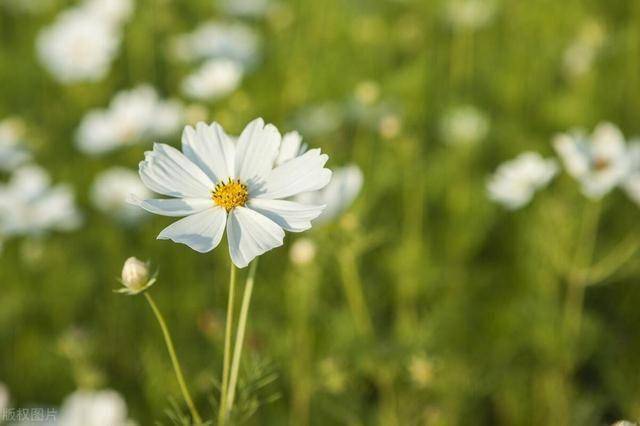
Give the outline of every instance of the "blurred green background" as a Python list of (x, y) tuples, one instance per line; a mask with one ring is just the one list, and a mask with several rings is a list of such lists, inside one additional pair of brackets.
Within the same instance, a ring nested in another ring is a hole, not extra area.
[[(61, 85), (39, 64), (34, 45), (38, 32), (73, 2), (0, 0), (0, 118), (19, 117), (26, 124), (25, 144), (54, 180), (72, 185), (85, 222), (78, 230), (7, 239), (0, 255), (0, 380), (8, 386), (14, 406), (57, 406), (78, 387), (112, 388), (124, 396), (131, 417), (143, 425), (172, 422), (164, 412), (180, 395), (157, 324), (143, 298), (113, 294), (123, 261), (130, 256), (151, 260), (160, 273), (152, 291), (171, 328), (185, 372), (201, 411), (210, 416), (214, 384), (221, 367), (228, 266), (226, 246), (204, 255), (155, 237), (171, 220), (151, 215), (128, 227), (95, 208), (88, 194), (96, 174), (114, 165), (136, 169), (152, 139), (99, 156), (86, 156), (74, 146), (75, 132), (87, 109), (107, 107), (115, 92), (149, 82), (163, 97), (180, 98), (203, 119), (220, 122), (229, 133), (237, 135), (248, 121), (260, 115), (284, 132), (298, 129), (310, 145), (330, 154), (329, 168), (356, 163), (366, 176), (360, 196), (344, 215), (303, 235), (316, 245), (316, 258), (302, 266), (289, 260), (290, 244), (301, 236), (288, 233), (284, 247), (267, 253), (260, 261), (250, 316), (243, 383), (268, 372), (278, 377), (251, 397), (264, 402), (248, 425), (596, 425), (640, 418), (640, 272), (636, 257), (606, 279), (586, 288), (580, 336), (572, 339), (563, 334), (567, 277), (559, 265), (574, 256), (583, 212), (589, 207), (573, 181), (563, 175), (520, 211), (508, 212), (486, 199), (485, 180), (498, 164), (527, 149), (551, 156), (550, 138), (557, 132), (610, 119), (628, 135), (640, 134), (640, 2), (624, 0), (549, 0), (481, 2), (475, 16), (454, 16), (465, 1), (277, 0), (257, 17), (231, 17), (212, 0), (136, 0), (134, 16), (124, 25), (122, 43), (107, 75), (99, 81)], [(180, 91), (180, 82), (192, 69), (171, 57), (171, 39), (209, 20), (243, 22), (260, 34), (260, 58), (235, 91), (215, 101), (188, 101)], [(638, 208), (618, 191), (604, 199), (594, 258), (603, 258), (625, 239), (640, 237)], [(443, 122), (460, 105), (472, 105), (489, 127), (473, 143), (451, 143)], [(347, 295), (361, 286), (372, 326), (354, 316)], [(178, 147), (179, 133), (160, 140)]]

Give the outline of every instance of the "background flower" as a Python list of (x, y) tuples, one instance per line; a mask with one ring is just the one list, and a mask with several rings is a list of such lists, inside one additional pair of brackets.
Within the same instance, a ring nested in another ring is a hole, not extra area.
[(557, 162), (551, 159), (545, 159), (538, 154), (533, 152), (524, 152), (514, 159), (500, 165), (494, 174), (489, 180), (487, 184), (487, 188), (489, 196), (492, 200), (501, 204), (505, 207), (512, 210), (520, 208), (529, 203), (537, 190), (547, 185), (556, 174), (558, 170)]

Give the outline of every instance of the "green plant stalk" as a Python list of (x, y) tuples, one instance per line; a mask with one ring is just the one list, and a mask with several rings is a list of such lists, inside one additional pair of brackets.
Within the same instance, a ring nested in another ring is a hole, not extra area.
[(231, 259), (230, 262), (229, 291), (228, 295), (224, 345), (223, 366), (221, 396), (218, 415), (218, 424), (221, 426), (225, 424), (228, 412), (227, 405), (228, 391), (229, 373), (231, 353), (231, 339), (234, 305), (235, 286), (236, 276), (236, 268)]
[(338, 257), (342, 279), (341, 279), (347, 300), (357, 329), (359, 333), (365, 336), (371, 336), (373, 333), (373, 328), (369, 312), (364, 295), (362, 282), (360, 278), (355, 257), (353, 251), (348, 248), (341, 251)]
[(593, 256), (595, 247), (601, 207), (600, 202), (591, 205), (587, 205), (585, 209), (581, 232), (579, 237), (572, 269), (568, 278), (567, 285), (567, 291), (564, 310), (564, 329), (565, 336), (572, 347), (568, 354), (567, 370), (571, 370), (574, 359), (574, 345), (579, 337), (582, 319), (585, 287), (588, 285), (589, 279), (588, 271), (593, 260)]
[(199, 414), (190, 394), (187, 386), (185, 382), (181, 367), (179, 362), (169, 330), (160, 311), (149, 292), (144, 292), (144, 295), (154, 313), (161, 328), (177, 380), (181, 389), (185, 401), (190, 411), (193, 418), (197, 425), (202, 424), (202, 419)]
[(233, 353), (227, 403), (227, 409), (230, 413), (233, 407), (235, 396), (238, 377), (241, 357), (249, 309), (253, 290), (255, 273), (257, 268), (258, 260), (257, 258), (251, 263), (245, 285), (236, 334), (236, 338)]

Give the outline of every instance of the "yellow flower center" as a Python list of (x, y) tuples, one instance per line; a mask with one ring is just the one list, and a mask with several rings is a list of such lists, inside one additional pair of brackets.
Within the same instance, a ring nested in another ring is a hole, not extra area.
[(233, 180), (230, 178), (225, 182), (218, 183), (212, 192), (211, 198), (217, 205), (222, 207), (229, 211), (233, 208), (239, 206), (244, 206), (248, 199), (248, 193), (247, 186), (241, 183), (240, 180)]

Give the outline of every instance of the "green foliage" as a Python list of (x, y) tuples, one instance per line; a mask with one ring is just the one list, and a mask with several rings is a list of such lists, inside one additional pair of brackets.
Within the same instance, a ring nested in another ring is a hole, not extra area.
[[(485, 180), (499, 163), (529, 149), (551, 156), (551, 136), (575, 126), (591, 128), (603, 119), (617, 123), (629, 137), (640, 133), (640, 1), (501, 0), (491, 21), (481, 28), (456, 30), (444, 19), (447, 1), (281, 0), (273, 11), (251, 24), (263, 35), (262, 62), (235, 93), (219, 101), (203, 104), (208, 120), (217, 120), (234, 135), (252, 118), (262, 116), (285, 132), (300, 127), (306, 142), (330, 154), (329, 168), (354, 161), (366, 175), (362, 193), (346, 215), (305, 235), (318, 246), (313, 263), (295, 266), (289, 259), (291, 243), (302, 236), (287, 234), (285, 246), (263, 255), (257, 274), (234, 421), (250, 425), (589, 425), (640, 419), (640, 296), (638, 256), (625, 247), (638, 239), (639, 209), (618, 190), (604, 198), (593, 261), (629, 256), (629, 261), (587, 286), (579, 336), (568, 337), (562, 333), (567, 289), (571, 282), (583, 213), (588, 206), (573, 180), (563, 175), (520, 211), (507, 212), (487, 200)], [(123, 261), (130, 256), (151, 260), (159, 269), (157, 282), (150, 290), (164, 313), (197, 406), (207, 419), (215, 419), (217, 394), (210, 389), (221, 371), (228, 260), (225, 245), (206, 255), (155, 237), (170, 220), (150, 215), (136, 226), (125, 226), (93, 208), (87, 192), (97, 173), (113, 165), (135, 168), (152, 141), (91, 159), (74, 147), (74, 131), (88, 109), (106, 106), (114, 93), (148, 81), (165, 96), (180, 96), (179, 83), (190, 70), (169, 58), (170, 38), (220, 15), (211, 0), (138, 0), (134, 19), (126, 26), (122, 49), (108, 76), (101, 83), (61, 86), (38, 64), (34, 50), (35, 35), (69, 2), (49, 1), (41, 13), (25, 13), (4, 5), (16, 0), (0, 0), (0, 117), (21, 116), (28, 125), (27, 144), (55, 181), (72, 184), (86, 220), (80, 231), (6, 241), (0, 255), (0, 380), (8, 385), (15, 406), (58, 406), (76, 387), (112, 387), (125, 397), (132, 419), (144, 424), (190, 425), (155, 318), (141, 297), (125, 297), (112, 293)], [(474, 104), (490, 121), (489, 133), (474, 146), (447, 145), (440, 124), (449, 109), (461, 104)], [(605, 38), (584, 75), (567, 74), (564, 53), (589, 22), (600, 26)], [(305, 134), (300, 118), (317, 106), (341, 111), (337, 126), (329, 131)], [(359, 326), (346, 289), (361, 287), (372, 328)], [(373, 80), (380, 94), (372, 106), (358, 106), (358, 86)], [(178, 136), (162, 141), (178, 146)]]

